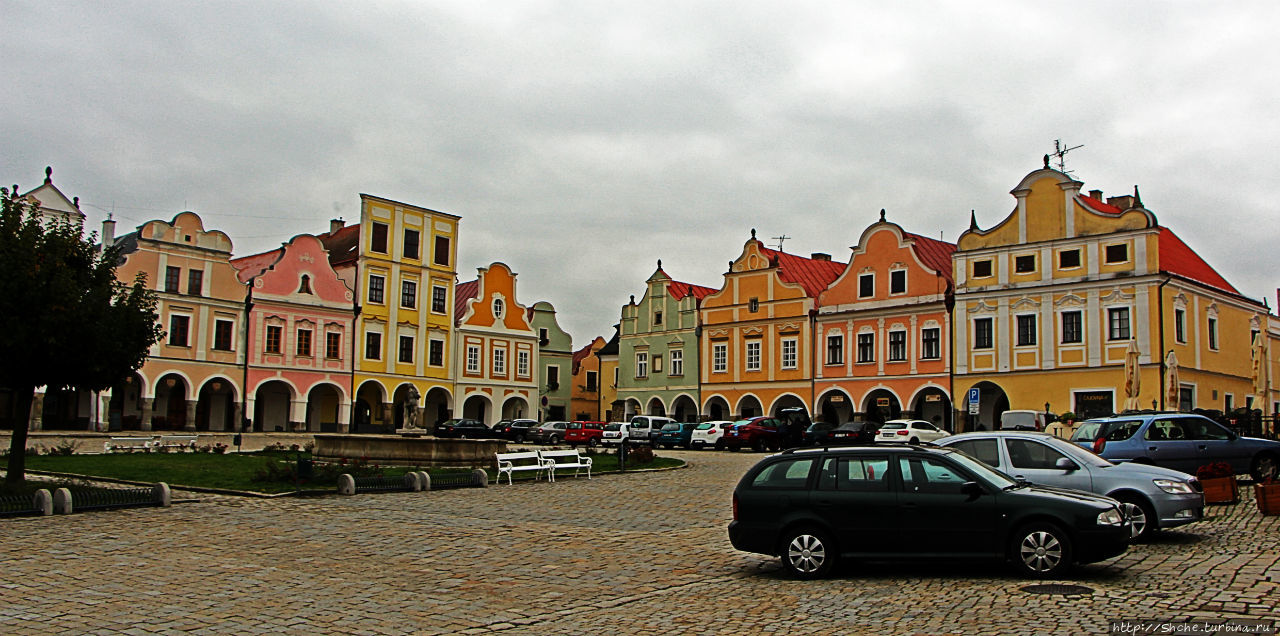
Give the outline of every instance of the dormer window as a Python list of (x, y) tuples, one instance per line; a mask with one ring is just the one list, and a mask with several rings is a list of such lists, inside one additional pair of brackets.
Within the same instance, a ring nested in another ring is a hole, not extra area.
[(300, 282), (300, 286), (297, 293), (308, 294), (312, 294), (310, 283), (310, 276), (305, 274), (301, 276)]
[(663, 315), (662, 311), (656, 311), (654, 314), (654, 325), (662, 325)]
[(866, 298), (874, 296), (874, 273), (868, 273), (859, 275), (859, 298)]
[(983, 278), (992, 276), (992, 261), (988, 259), (973, 262), (973, 278)]
[(1036, 266), (1034, 255), (1020, 255), (1015, 257), (1015, 273), (1031, 273), (1035, 272)]
[(890, 272), (890, 294), (902, 294), (907, 292), (907, 271), (903, 269), (901, 270), (895, 270)]
[(505, 310), (505, 305), (502, 299), (498, 298), (499, 299), (494, 299), (492, 307), (494, 318), (502, 318)]
[(1123, 243), (1105, 246), (1105, 262), (1109, 264), (1123, 263), (1129, 260), (1128, 253), (1128, 245)]

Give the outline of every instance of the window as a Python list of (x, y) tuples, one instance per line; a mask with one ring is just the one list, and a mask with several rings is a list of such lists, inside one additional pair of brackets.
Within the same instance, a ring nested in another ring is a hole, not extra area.
[(1070, 269), (1080, 267), (1081, 263), (1080, 250), (1076, 249), (1059, 251), (1059, 269)]
[(859, 275), (859, 289), (858, 298), (866, 298), (874, 296), (874, 273), (867, 273)]
[(369, 279), (368, 302), (372, 304), (382, 304), (384, 300), (385, 277), (380, 275), (370, 274)]
[(547, 328), (539, 328), (539, 341), (540, 345), (544, 346), (549, 343), (549, 332)]
[(718, 373), (727, 372), (727, 343), (716, 343), (712, 345), (712, 371)]
[(191, 269), (188, 273), (188, 283), (187, 294), (193, 296), (202, 296), (203, 292), (203, 270)]
[(749, 299), (748, 308), (749, 312), (754, 313), (758, 312), (759, 308), (759, 299), (754, 297)]
[(808, 477), (815, 460), (811, 458), (803, 458), (776, 462), (768, 466), (753, 478), (752, 488), (785, 489), (804, 489), (807, 485)]
[(443, 367), (444, 340), (433, 339), (429, 341), (428, 360), (428, 365), (435, 367)]
[(466, 371), (469, 373), (476, 374), (480, 373), (480, 347), (475, 345), (467, 345), (466, 366)]
[(190, 316), (173, 314), (170, 319), (170, 323), (168, 344), (171, 346), (178, 346), (183, 347), (188, 346), (188, 336), (189, 332)]
[(884, 492), (889, 490), (887, 475), (888, 459), (883, 457), (830, 457), (825, 459), (819, 477), (818, 489), (858, 492)]
[[(559, 366), (547, 366), (547, 374), (548, 390), (556, 390), (559, 386)], [(615, 384), (616, 382), (616, 374), (617, 370), (615, 366)]]
[(746, 371), (759, 371), (761, 368), (761, 343), (758, 339), (745, 342), (746, 350), (745, 348)]
[(296, 343), (295, 347), (296, 355), (300, 357), (310, 357), (312, 354), (312, 337), (313, 333), (311, 329), (298, 329), (296, 333)]
[(929, 493), (960, 494), (962, 485), (968, 480), (960, 473), (938, 459), (927, 457), (919, 458), (900, 456), (899, 463), (904, 493), (909, 496), (914, 493)]
[(504, 314), (505, 306), (504, 302), (501, 298), (493, 299), (492, 308), (492, 312), (495, 318), (502, 318)]
[(674, 349), (669, 352), (670, 364), (669, 376), (683, 376), (683, 351), (679, 349)]
[(326, 335), (326, 350), (325, 357), (329, 359), (338, 359), (342, 358), (341, 343), (343, 335), (339, 332), (328, 332)]
[(781, 342), (781, 367), (784, 369), (796, 369), (798, 365), (798, 350), (797, 339), (793, 338), (784, 338)]
[(640, 378), (644, 378), (648, 376), (648, 352), (637, 352), (635, 355), (635, 362), (636, 366), (635, 373), (635, 377)]
[(1062, 458), (1067, 458), (1064, 454), (1042, 443), (1021, 439), (1009, 438), (1005, 440), (1010, 459), (1010, 463), (1013, 468), (1028, 469), (1055, 469), (1057, 461)]
[(586, 383), (585, 390), (588, 392), (596, 392), (597, 390), (598, 376), (596, 371), (586, 371)]
[(922, 329), (922, 348), (921, 359), (941, 359), (940, 342), (940, 328), (933, 327)]
[(300, 284), (299, 288), (298, 293), (307, 294), (313, 294), (310, 283), (310, 277), (304, 274), (300, 278)]
[(403, 308), (412, 309), (416, 307), (416, 291), (417, 283), (414, 281), (407, 281), (402, 281), (402, 295), (400, 305)]
[(976, 278), (992, 277), (992, 261), (988, 259), (987, 260), (975, 261), (973, 263), (973, 277)]
[(890, 331), (888, 335), (889, 345), (889, 352), (888, 357), (889, 361), (904, 361), (907, 359), (906, 348), (906, 331), (896, 330), (898, 331)]
[(1126, 262), (1128, 259), (1128, 253), (1127, 244), (1106, 245), (1105, 252), (1105, 262), (1109, 264)]
[(989, 349), (993, 347), (993, 319), (989, 317), (983, 317), (974, 319), (974, 349)]
[(861, 333), (857, 335), (857, 362), (862, 363), (875, 362), (875, 337), (873, 333)]
[(654, 317), (653, 324), (656, 326), (662, 325), (663, 314), (662, 310), (654, 312)]
[(431, 311), (434, 313), (446, 314), (447, 290), (444, 286), (432, 285), (432, 300)]
[(907, 292), (907, 270), (895, 270), (890, 272), (890, 294), (902, 294)]
[(280, 354), (282, 351), (282, 343), (283, 327), (279, 325), (268, 325), (266, 328), (265, 352), (271, 354)]
[(505, 366), (507, 349), (503, 348), (494, 348), (492, 351), (492, 371), (494, 375), (505, 375), (506, 371)]
[(1215, 317), (1208, 318), (1207, 328), (1208, 345), (1211, 350), (1218, 350), (1218, 322)]
[(1020, 255), (1015, 257), (1015, 273), (1031, 273), (1035, 271), (1035, 255)]
[(410, 335), (399, 335), (398, 362), (403, 363), (412, 363), (414, 351), (414, 337)]
[(434, 264), (441, 265), (447, 266), (450, 262), (450, 241), (449, 237), (443, 236), (436, 236), (435, 243)]
[(528, 377), (530, 373), (530, 355), (529, 351), (522, 350), (517, 353), (517, 375), (523, 377)]
[(1017, 334), (1017, 346), (1032, 346), (1036, 344), (1037, 318), (1036, 314), (1023, 314), (1016, 316)]
[(836, 365), (843, 364), (843, 334), (832, 334), (827, 336), (827, 358), (826, 363), (829, 365)]
[(998, 441), (995, 439), (975, 439), (973, 440), (967, 440), (948, 445), (950, 447), (962, 451), (980, 461), (990, 466), (999, 468), (999, 460)]
[(1064, 344), (1076, 344), (1083, 342), (1082, 316), (1082, 312), (1078, 311), (1066, 311), (1061, 314), (1062, 326), (1061, 342)]
[(215, 321), (213, 349), (221, 351), (231, 351), (232, 347), (234, 323), (230, 320), (218, 319)]
[(1175, 309), (1174, 316), (1174, 322), (1175, 338), (1178, 343), (1186, 343), (1185, 322), (1186, 312), (1182, 309)]
[(662, 372), (662, 355), (654, 355), (652, 358), (652, 367), (655, 374)]
[(380, 253), (387, 253), (388, 226), (384, 223), (372, 222), (370, 251)]
[(179, 293), (179, 289), (181, 270), (179, 267), (173, 267), (171, 266), (166, 268), (164, 291), (172, 293)]
[(419, 250), (420, 234), (417, 230), (409, 229), (405, 229), (403, 240), (403, 257), (409, 259), (419, 259)]
[(381, 333), (369, 332), (366, 336), (365, 358), (371, 360), (377, 360), (381, 359)]
[(1130, 338), (1129, 307), (1109, 308), (1108, 311), (1109, 340), (1126, 340)]

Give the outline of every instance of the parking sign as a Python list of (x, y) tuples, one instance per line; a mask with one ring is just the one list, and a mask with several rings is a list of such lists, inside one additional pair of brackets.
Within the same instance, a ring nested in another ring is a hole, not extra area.
[(979, 414), (980, 394), (979, 388), (975, 387), (968, 390), (968, 414)]

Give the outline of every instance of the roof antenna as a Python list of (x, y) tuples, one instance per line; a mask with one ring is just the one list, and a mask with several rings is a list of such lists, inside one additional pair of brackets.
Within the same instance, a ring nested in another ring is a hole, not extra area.
[(783, 242), (788, 239), (793, 238), (783, 234), (780, 236), (770, 238), (778, 241), (777, 246), (777, 251), (783, 251)]
[(1070, 151), (1084, 147), (1083, 145), (1079, 145), (1071, 147), (1067, 147), (1061, 140), (1055, 140), (1055, 150), (1052, 154), (1057, 160), (1058, 171), (1070, 176), (1074, 177), (1071, 171), (1067, 170), (1065, 166), (1065, 156)]

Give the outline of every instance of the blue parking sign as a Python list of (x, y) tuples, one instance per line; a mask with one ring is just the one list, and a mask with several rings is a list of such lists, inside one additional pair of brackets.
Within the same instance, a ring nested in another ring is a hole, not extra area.
[(968, 390), (968, 402), (974, 404), (980, 403), (980, 392), (979, 388), (975, 387)]

